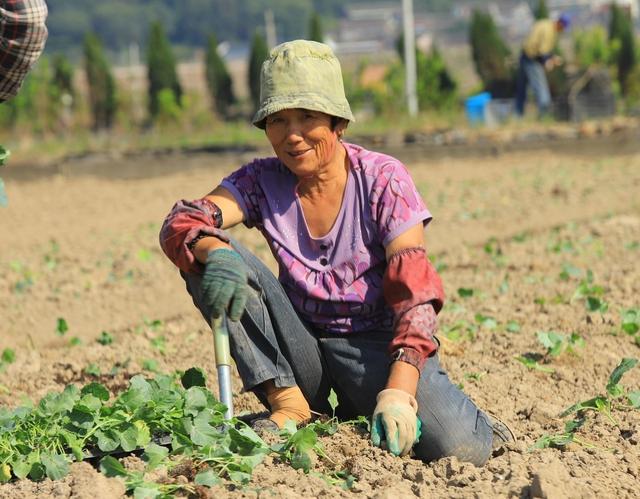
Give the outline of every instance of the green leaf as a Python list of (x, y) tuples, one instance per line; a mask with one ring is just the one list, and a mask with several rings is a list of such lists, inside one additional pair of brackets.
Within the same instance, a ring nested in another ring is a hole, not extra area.
[(120, 445), (125, 452), (130, 452), (137, 448), (138, 432), (136, 426), (130, 423), (125, 423), (119, 427), (119, 432), (118, 436)]
[(511, 320), (507, 322), (505, 329), (509, 332), (514, 333), (519, 333), (521, 328), (519, 323), (513, 320)]
[(43, 479), (46, 475), (46, 470), (43, 464), (39, 462), (33, 462), (28, 476), (31, 480), (35, 481), (39, 481)]
[(108, 332), (106, 331), (102, 331), (100, 336), (97, 340), (98, 343), (104, 346), (106, 346), (112, 344), (114, 340), (113, 336)]
[(156, 487), (151, 486), (156, 484), (151, 484), (145, 483), (144, 485), (138, 486), (134, 488), (134, 494), (133, 492), (134, 499), (155, 499), (162, 496), (162, 494), (157, 485)]
[(98, 430), (94, 433), (97, 439), (97, 444), (99, 449), (104, 452), (110, 452), (118, 448), (119, 444), (119, 440), (115, 434), (111, 431), (106, 431)]
[(189, 369), (182, 375), (181, 380), (182, 386), (186, 389), (196, 386), (201, 387), (206, 387), (206, 377), (203, 370), (199, 368), (193, 367)]
[(11, 152), (3, 146), (0, 145), (0, 166), (4, 165), (6, 161), (9, 157), (11, 154)]
[(168, 456), (169, 450), (165, 447), (159, 445), (153, 442), (148, 444), (142, 457), (147, 462), (147, 466), (149, 470), (153, 470)]
[(95, 382), (91, 382), (83, 387), (80, 394), (85, 395), (90, 394), (102, 401), (109, 401), (110, 395), (108, 389), (103, 385), (99, 383)]
[(11, 480), (12, 475), (11, 474), (11, 468), (8, 464), (4, 463), (3, 463), (1, 464), (0, 465), (0, 483), (6, 483), (10, 480)]
[(5, 348), (2, 352), (2, 354), (0, 360), (6, 364), (10, 364), (14, 362), (16, 357), (15, 352), (13, 349), (9, 348)]
[(474, 290), (470, 288), (462, 288), (462, 287), (457, 290), (459, 296), (463, 298), (467, 298), (473, 296), (474, 294)]
[(608, 304), (602, 300), (596, 297), (592, 296), (588, 296), (586, 300), (586, 307), (588, 311), (594, 312), (598, 312), (605, 313), (608, 309)]
[(638, 363), (638, 359), (632, 358), (623, 358), (619, 365), (613, 370), (609, 378), (606, 389), (609, 393), (615, 397), (621, 395), (621, 388), (617, 386), (621, 379), (624, 374), (631, 369)]
[(292, 467), (295, 469), (302, 469), (306, 473), (308, 473), (310, 469), (312, 464), (310, 456), (308, 451), (296, 450), (292, 457), (290, 462)]
[(57, 319), (56, 332), (59, 336), (63, 336), (67, 332), (69, 328), (67, 322), (64, 318), (60, 317)]
[(25, 460), (17, 460), (12, 463), (13, 471), (14, 475), (19, 479), (25, 479), (29, 474), (31, 470), (32, 464)]
[(630, 403), (633, 408), (638, 409), (640, 408), (640, 391), (639, 391), (628, 392), (627, 397)]
[(556, 371), (552, 368), (547, 366), (543, 366), (533, 359), (523, 356), (516, 356), (515, 359), (521, 363), (526, 367), (533, 370), (537, 370), (543, 372), (552, 373)]
[(196, 416), (201, 411), (209, 406), (209, 402), (206, 389), (205, 389), (200, 386), (192, 386), (185, 392), (184, 399), (185, 403), (184, 408), (185, 413), (189, 415)]
[(331, 408), (333, 416), (334, 414), (335, 416), (335, 411), (339, 404), (338, 400), (337, 395), (333, 389), (331, 387), (330, 392), (328, 399), (328, 402)]
[(227, 474), (229, 475), (229, 479), (234, 482), (244, 484), (248, 483), (251, 479), (251, 475), (249, 473), (240, 471), (231, 471)]
[(475, 315), (475, 320), (480, 326), (485, 328), (488, 329), (495, 329), (497, 326), (497, 321), (493, 318), (479, 313)]
[(200, 485), (210, 487), (214, 486), (220, 483), (220, 479), (216, 473), (211, 469), (210, 469), (200, 472), (195, 476), (194, 481), (195, 485)]
[(53, 480), (60, 480), (69, 473), (69, 464), (65, 457), (57, 454), (41, 454), (41, 461), (45, 468), (47, 477)]
[(108, 477), (127, 477), (127, 472), (123, 465), (118, 460), (111, 456), (105, 456), (100, 462), (100, 471)]
[(142, 420), (137, 420), (133, 423), (137, 430), (136, 447), (145, 447), (151, 440), (151, 432), (146, 422)]
[(583, 401), (579, 402), (569, 407), (563, 411), (560, 415), (560, 417), (565, 417), (573, 413), (584, 410), (599, 410), (603, 406), (603, 402), (608, 403), (607, 399), (601, 396), (599, 396)]
[(640, 309), (626, 309), (621, 312), (621, 326), (622, 330), (628, 334), (632, 335), (637, 333), (640, 329)]

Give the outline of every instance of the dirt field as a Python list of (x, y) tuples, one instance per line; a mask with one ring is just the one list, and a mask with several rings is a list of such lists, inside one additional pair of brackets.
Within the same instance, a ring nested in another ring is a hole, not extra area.
[[(590, 413), (577, 435), (593, 447), (572, 443), (565, 449), (529, 450), (541, 435), (561, 433), (567, 420), (558, 413), (576, 402), (604, 393), (609, 374), (623, 357), (640, 358), (640, 349), (632, 336), (621, 331), (621, 309), (640, 308), (640, 154), (616, 156), (616, 149), (586, 158), (577, 145), (576, 154), (512, 153), (494, 157), (412, 161), (408, 165), (435, 218), (427, 231), (427, 242), (445, 283), (449, 302), (440, 317), (443, 363), (450, 375), (481, 407), (502, 417), (516, 432), (520, 441), (499, 452), (482, 469), (450, 459), (430, 464), (393, 456), (370, 446), (366, 436), (347, 428), (323, 441), (332, 462), (319, 460), (316, 470), (347, 469), (357, 480), (349, 492), (269, 458), (255, 470), (253, 484), (242, 490), (229, 485), (210, 489), (211, 497), (497, 497), (636, 497), (640, 475), (640, 410), (614, 410), (615, 425), (601, 414)], [(177, 272), (158, 250), (157, 235), (161, 221), (175, 200), (203, 195), (246, 157), (201, 156), (144, 158), (116, 164), (111, 178), (76, 175), (82, 164), (67, 165), (68, 174), (27, 181), (6, 180), (11, 205), (0, 213), (0, 349), (14, 348), (17, 358), (0, 372), (0, 405), (15, 406), (72, 383), (80, 385), (98, 379), (116, 392), (153, 360), (161, 373), (198, 366), (207, 370), (210, 389), (217, 390), (210, 332), (191, 304)], [(41, 497), (121, 497), (125, 487), (83, 463), (72, 465), (72, 473), (60, 482), (15, 482), (0, 486), (0, 498)], [(582, 336), (585, 345), (556, 357), (547, 355), (536, 334), (542, 330)], [(571, 298), (587, 270), (593, 271), (593, 284), (601, 285), (608, 311), (587, 311), (584, 298)], [(237, 410), (261, 410), (253, 395), (241, 394), (238, 379), (234, 381)], [(270, 262), (265, 243), (244, 228), (235, 233)], [(123, 180), (125, 171), (155, 170), (172, 166), (175, 174)], [(640, 390), (640, 365), (623, 376), (623, 385)], [(527, 368), (517, 357), (526, 356), (553, 373)], [(65, 318), (69, 330), (62, 336), (56, 333), (58, 318)], [(96, 342), (104, 330), (114, 338), (107, 346)]]

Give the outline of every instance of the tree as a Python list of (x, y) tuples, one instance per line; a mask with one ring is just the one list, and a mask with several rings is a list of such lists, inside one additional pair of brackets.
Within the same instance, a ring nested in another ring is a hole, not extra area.
[(159, 100), (159, 95), (162, 90), (166, 89), (171, 90), (176, 104), (180, 107), (182, 95), (182, 89), (177, 76), (175, 59), (173, 54), (172, 49), (163, 27), (159, 22), (154, 22), (151, 26), (147, 49), (147, 56), (149, 88), (149, 112), (152, 119), (156, 118), (160, 109)]
[(615, 2), (611, 5), (609, 29), (609, 40), (612, 47), (612, 61), (615, 65), (617, 70), (617, 78), (623, 95), (627, 94), (629, 83), (629, 75), (632, 74), (637, 61), (636, 60), (635, 38), (634, 34), (633, 25), (629, 12), (621, 8)]
[(256, 31), (253, 36), (250, 53), (248, 73), (248, 81), (251, 99), (254, 111), (256, 111), (260, 103), (260, 75), (263, 62), (268, 58), (269, 52), (266, 42), (262, 34)]
[(537, 6), (534, 10), (534, 16), (537, 20), (550, 18), (549, 17), (549, 11), (545, 0), (538, 0)]
[(65, 55), (58, 53), (53, 58), (53, 73), (52, 82), (56, 89), (57, 93), (61, 96), (66, 94), (73, 98), (75, 96), (75, 92), (73, 84), (73, 77), (74, 69), (73, 67)]
[(229, 114), (229, 106), (235, 102), (235, 98), (232, 86), (232, 80), (224, 61), (220, 56), (218, 52), (218, 45), (216, 36), (212, 34), (208, 37), (206, 56), (205, 60), (206, 66), (206, 79), (210, 94), (216, 110), (222, 117), (226, 118)]
[(469, 37), (475, 69), (483, 83), (485, 90), (490, 91), (493, 97), (502, 98), (513, 95), (514, 79), (513, 71), (507, 66), (507, 59), (510, 54), (510, 50), (500, 35), (490, 14), (474, 10), (470, 24)]
[(116, 88), (115, 81), (105, 55), (101, 41), (93, 33), (88, 33), (85, 37), (83, 49), (84, 51), (84, 63), (89, 89), (89, 101), (93, 119), (93, 126), (95, 130), (103, 128), (111, 128), (116, 110)]
[(309, 32), (308, 39), (314, 41), (320, 42), (324, 42), (324, 38), (321, 19), (318, 13), (314, 11), (310, 19), (309, 24)]

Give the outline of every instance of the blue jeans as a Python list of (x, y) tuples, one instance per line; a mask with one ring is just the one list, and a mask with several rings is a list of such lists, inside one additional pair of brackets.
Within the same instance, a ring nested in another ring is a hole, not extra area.
[(521, 117), (524, 113), (524, 109), (527, 96), (527, 86), (530, 85), (536, 99), (539, 115), (543, 115), (549, 110), (551, 103), (550, 91), (543, 64), (537, 60), (528, 58), (524, 53), (521, 53), (516, 81), (516, 111)]
[[(268, 408), (266, 398), (258, 385), (272, 379), (277, 387), (298, 385), (314, 412), (331, 413), (327, 399), (332, 387), (338, 396), (337, 416), (341, 418), (353, 418), (359, 415), (372, 416), (376, 403), (376, 396), (385, 386), (389, 372), (389, 359), (387, 348), (393, 331), (384, 331), (339, 335), (315, 331), (298, 316), (278, 280), (256, 257), (232, 239), (232, 246), (243, 258), (247, 266), (251, 291), (244, 314), (239, 322), (228, 322), (231, 352), (245, 389), (253, 391)], [(422, 422), (422, 435), (414, 450), (417, 457), (427, 462), (451, 455), (479, 466), (485, 463), (491, 453), (493, 434), (489, 420), (460, 389), (451, 383), (436, 354), (429, 358), (421, 375), (416, 396), (419, 407), (418, 416)], [(209, 323), (210, 312), (203, 303), (200, 288), (201, 275), (182, 273), (188, 290), (205, 320)]]

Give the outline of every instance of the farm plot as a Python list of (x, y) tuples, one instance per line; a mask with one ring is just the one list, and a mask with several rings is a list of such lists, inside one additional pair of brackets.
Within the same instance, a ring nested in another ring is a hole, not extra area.
[[(121, 497), (128, 487), (149, 498), (156, 492), (217, 497), (408, 496), (441, 497), (546, 495), (552, 497), (635, 496), (640, 465), (640, 368), (629, 359), (640, 358), (640, 200), (640, 156), (576, 158), (543, 152), (537, 155), (511, 154), (495, 158), (427, 161), (408, 165), (435, 218), (426, 233), (429, 250), (444, 280), (448, 299), (439, 321), (443, 363), (450, 375), (482, 407), (507, 421), (520, 440), (500, 451), (481, 469), (449, 458), (432, 464), (392, 456), (370, 445), (363, 427), (327, 419), (304, 431), (260, 443), (248, 430), (224, 437), (229, 454), (222, 461), (207, 454), (207, 425), (190, 434), (193, 445), (180, 441), (190, 458), (175, 456), (172, 466), (165, 467), (165, 447), (148, 444), (146, 453), (105, 460), (94, 468), (87, 462), (68, 464), (47, 455), (29, 470), (1, 459), (0, 476), (32, 473), (39, 481), (12, 479), (0, 487), (0, 497)], [(192, 306), (178, 275), (157, 249), (157, 231), (164, 215), (176, 198), (201, 196), (233, 167), (205, 155), (199, 159), (206, 168), (168, 176), (127, 181), (73, 176), (62, 176), (8, 185), (10, 204), (0, 219), (0, 427), (8, 425), (10, 411), (46, 397), (49, 414), (63, 415), (84, 397), (106, 429), (116, 406), (131, 410), (138, 391), (163, 390), (192, 410), (187, 419), (206, 409), (214, 419), (217, 409), (192, 367), (203, 369), (207, 387), (215, 393), (216, 383), (210, 332)], [(127, 449), (146, 445), (158, 422), (148, 415), (147, 422), (118, 427), (118, 441), (104, 433), (101, 449)], [(238, 411), (261, 411), (255, 396), (243, 393), (236, 377), (233, 390)], [(242, 229), (235, 234), (269, 262), (267, 247), (254, 235)], [(44, 442), (51, 417), (30, 427), (35, 442)], [(0, 433), (0, 455), (7, 448)], [(183, 386), (179, 375), (190, 372)], [(180, 162), (175, 157), (156, 160)], [(130, 168), (145, 168), (139, 161)]]

